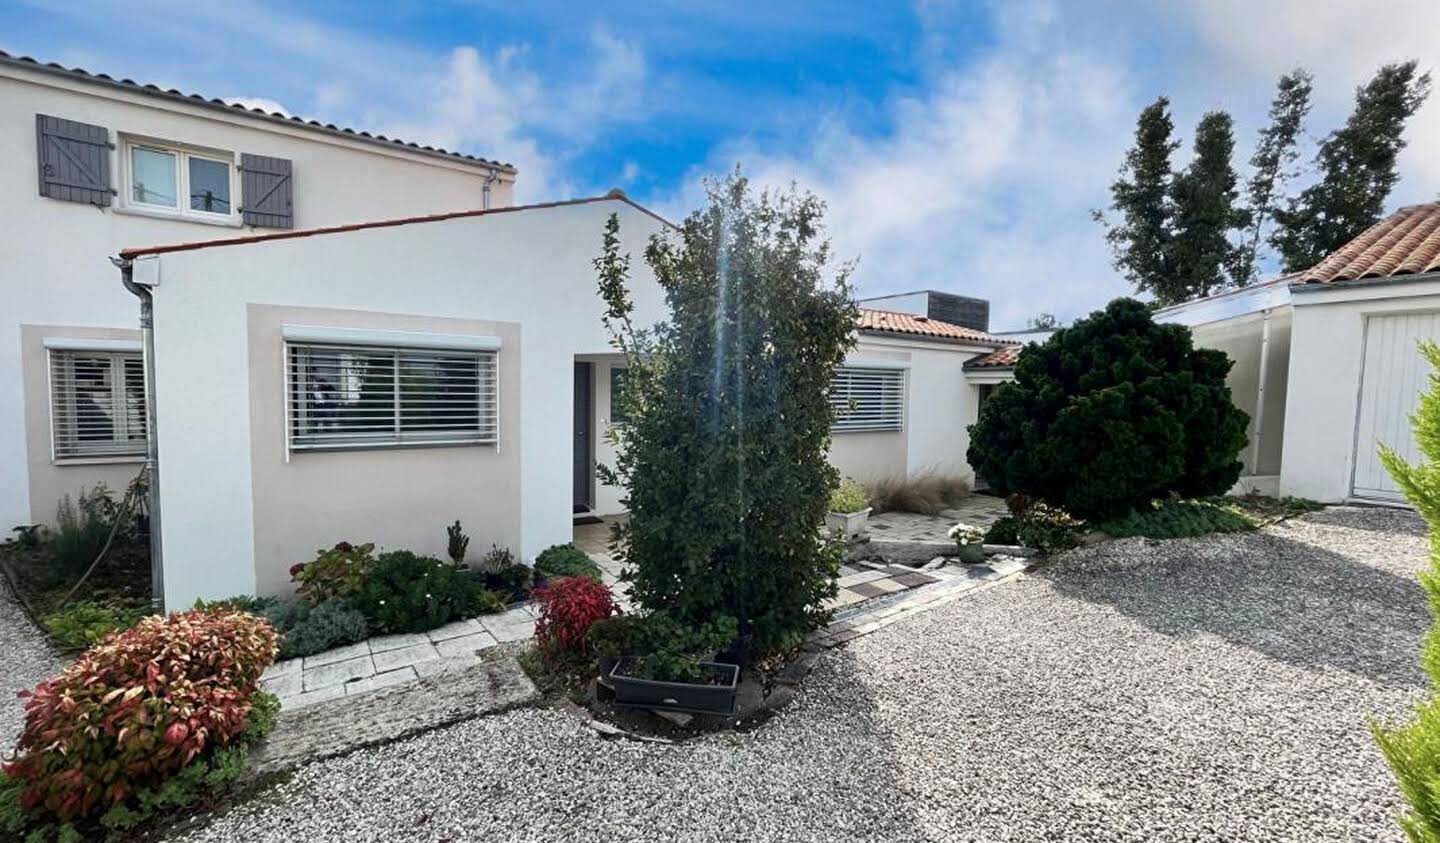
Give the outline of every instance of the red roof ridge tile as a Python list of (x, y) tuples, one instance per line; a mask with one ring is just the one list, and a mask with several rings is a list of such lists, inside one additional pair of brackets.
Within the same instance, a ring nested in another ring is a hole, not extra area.
[(486, 209), (476, 209), (370, 221), (340, 225), (283, 231), (208, 240), (184, 242), (122, 249), (119, 256), (123, 259), (225, 246), (242, 245), (314, 236), (451, 220), (456, 219), (587, 204), (604, 201), (621, 201), (672, 228), (676, 226), (658, 214), (628, 198), (623, 192), (612, 190), (605, 195)]

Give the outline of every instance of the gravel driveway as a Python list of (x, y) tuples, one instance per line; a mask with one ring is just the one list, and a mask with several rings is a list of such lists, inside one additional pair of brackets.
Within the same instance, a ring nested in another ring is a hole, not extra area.
[(23, 707), (16, 695), (18, 691), (31, 689), (41, 681), (59, 673), (63, 662), (50, 647), (44, 637), (30, 621), (12, 594), (4, 578), (0, 576), (0, 756), (9, 755), (23, 726)]
[(994, 588), (863, 638), (821, 660), (795, 705), (753, 734), (708, 736), (677, 747), (601, 740), (560, 712), (522, 709), (312, 766), (188, 838), (198, 840), (937, 840), (1020, 841), (1401, 840), (1392, 820), (1401, 804), (1366, 730), (1367, 716), (1402, 717), (1423, 686), (1415, 655), (1429, 616), (1414, 575), (1427, 550), (1420, 521), (1404, 512), (1336, 508), (1254, 534), (1159, 543), (1129, 539), (1071, 553), (1029, 578)]

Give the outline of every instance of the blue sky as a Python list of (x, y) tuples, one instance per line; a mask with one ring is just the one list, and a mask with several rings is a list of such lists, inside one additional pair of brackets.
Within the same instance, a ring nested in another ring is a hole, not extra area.
[[(1207, 108), (1228, 108), (1237, 118), (1237, 164), (1244, 164), (1277, 75), (1300, 63), (1316, 75), (1317, 103), (1308, 130), (1318, 138), (1344, 118), (1355, 87), (1383, 61), (1414, 57), (1433, 68), (1440, 4), (1429, 0), (1312, 3), (1307, 0), (1171, 0), (1164, 4), (1091, 0), (972, 3), (691, 3), (431, 2), (102, 2), (37, 0), (0, 5), (0, 49), (208, 95), (269, 104), (294, 113), (511, 161), (519, 167), (521, 201), (594, 194), (616, 186), (675, 218), (699, 202), (701, 177), (739, 164), (763, 183), (797, 182), (827, 199), (837, 256), (860, 259), (857, 280), (863, 295), (932, 287), (991, 298), (996, 328), (1018, 327), (1040, 310), (1071, 319), (1128, 290), (1112, 269), (1090, 209), (1103, 205), (1139, 108), (1160, 93), (1170, 94), (1182, 140)], [(1440, 195), (1440, 105), (1431, 102), (1415, 119), (1391, 207)]]

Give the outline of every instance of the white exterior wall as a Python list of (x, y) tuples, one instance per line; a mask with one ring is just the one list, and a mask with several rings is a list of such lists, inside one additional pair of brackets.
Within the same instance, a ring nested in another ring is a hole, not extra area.
[(932, 472), (957, 476), (974, 485), (974, 472), (965, 458), (970, 439), (966, 427), (975, 422), (978, 414), (978, 388), (965, 374), (963, 363), (993, 349), (986, 347), (895, 338), (868, 334), (862, 335), (846, 362), (862, 366), (867, 360), (905, 366), (906, 380), (904, 430), (899, 432), (834, 432), (829, 458), (842, 475), (864, 482), (889, 477)]
[[(1398, 279), (1332, 285), (1323, 290), (1297, 292), (1293, 295), (1294, 313), (1280, 486), (1280, 494), (1306, 497), (1324, 502), (1339, 502), (1349, 497), (1357, 444), (1355, 440), (1363, 357), (1366, 316), (1389, 313), (1440, 311), (1440, 280), (1413, 281)], [(1360, 443), (1360, 447), (1374, 448), (1374, 443)]]
[[(610, 352), (590, 261), (599, 253), (604, 219), (618, 211), (627, 249), (635, 254), (664, 224), (620, 200), (512, 211), (467, 218), (160, 255), (160, 284), (155, 290), (156, 379), (166, 604), (187, 605), (197, 596), (214, 597), (251, 592), (255, 587), (253, 501), (252, 480), (248, 385), (247, 310), (251, 303), (520, 323), (521, 480), (519, 554), (528, 558), (547, 546), (571, 540), (574, 357)], [(664, 315), (663, 295), (642, 261), (631, 265), (637, 325), (649, 325)], [(346, 459), (344, 452), (306, 457)], [(356, 513), (381, 521), (384, 513)]]
[[(125, 247), (229, 237), (253, 233), (240, 227), (177, 219), (160, 219), (39, 196), (35, 121), (37, 113), (106, 127), (117, 146), (122, 132), (223, 151), (289, 158), (294, 164), (294, 226), (300, 228), (481, 207), (487, 170), (462, 163), (228, 113), (0, 65), (0, 291), (6, 303), (0, 322), (0, 525), (24, 523), (53, 516), (54, 500), (31, 501), (22, 380), (21, 324), (100, 329), (137, 327), (138, 301), (123, 289), (107, 258)], [(503, 173), (491, 190), (492, 207), (510, 205), (514, 174)], [(68, 465), (75, 490), (98, 479), (97, 470)], [(118, 149), (112, 153), (112, 185), (123, 193)]]

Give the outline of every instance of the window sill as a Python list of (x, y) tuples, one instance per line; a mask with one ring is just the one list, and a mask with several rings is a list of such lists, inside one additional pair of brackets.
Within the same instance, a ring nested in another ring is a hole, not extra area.
[(292, 445), (288, 448), (291, 454), (367, 451), (379, 451), (430, 448), (447, 448), (498, 447), (498, 441), (491, 440), (436, 439), (393, 442), (382, 442), (366, 443), (346, 442)]
[(240, 218), (226, 218), (216, 217), (212, 218), (175, 212), (170, 212), (146, 209), (128, 206), (116, 206), (112, 209), (118, 215), (142, 217), (234, 229), (241, 229), (245, 226)]
[(144, 463), (148, 457), (144, 455), (126, 455), (122, 456), (82, 456), (59, 458), (51, 459), (52, 466), (60, 467), (120, 464), (135, 464)]

